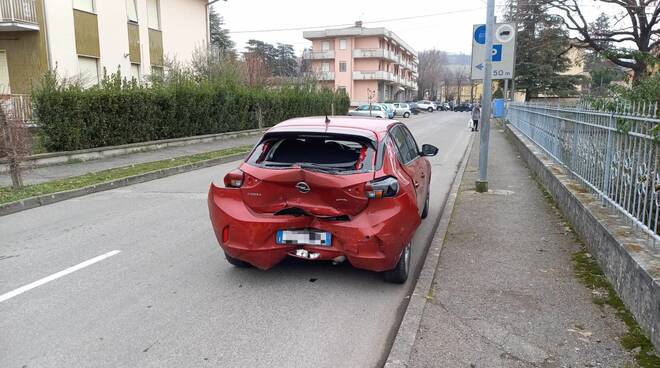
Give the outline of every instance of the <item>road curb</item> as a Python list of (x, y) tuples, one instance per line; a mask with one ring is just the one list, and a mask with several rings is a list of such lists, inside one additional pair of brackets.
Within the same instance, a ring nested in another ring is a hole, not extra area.
[(474, 138), (471, 138), (462, 158), (460, 165), (440, 214), (438, 223), (426, 255), (424, 263), (419, 275), (413, 292), (410, 296), (409, 302), (385, 364), (384, 368), (404, 368), (408, 366), (413, 346), (421, 323), (422, 316), (433, 282), (439, 261), (442, 248), (460, 186), (471, 152)]
[(154, 171), (105, 182), (77, 189), (32, 197), (21, 200), (0, 205), (0, 216), (3, 216), (34, 208), (90, 194), (122, 187), (145, 182), (191, 171), (243, 159), (246, 154), (245, 152), (197, 162)]

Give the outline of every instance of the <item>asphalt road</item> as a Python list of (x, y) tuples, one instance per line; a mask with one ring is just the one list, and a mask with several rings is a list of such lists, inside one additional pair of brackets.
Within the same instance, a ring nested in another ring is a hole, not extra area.
[[(206, 196), (210, 180), (220, 181), (238, 163), (229, 163), (137, 185), (90, 195), (18, 213), (0, 218), (0, 367), (368, 367), (380, 365), (386, 356), (412, 284), (396, 285), (383, 282), (381, 275), (326, 263), (288, 260), (271, 270), (241, 269), (230, 266), (219, 249), (208, 219)], [(440, 210), (468, 142), (467, 113), (437, 112), (404, 120), (420, 143), (431, 143), (440, 148), (439, 155), (431, 159), (433, 166), (430, 215), (418, 230), (414, 240), (413, 265), (418, 268)], [(39, 281), (38, 285), (26, 291), (20, 287)]]

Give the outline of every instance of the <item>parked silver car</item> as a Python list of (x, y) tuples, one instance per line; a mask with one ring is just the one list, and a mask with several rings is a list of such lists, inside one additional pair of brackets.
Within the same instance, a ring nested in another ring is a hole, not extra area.
[(396, 115), (401, 116), (405, 118), (409, 118), (411, 115), (411, 110), (409, 104), (405, 103), (393, 103), (394, 107), (395, 107)]
[(432, 112), (437, 110), (437, 106), (434, 102), (426, 100), (420, 100), (422, 101), (417, 101), (416, 103), (420, 110), (429, 111), (427, 112)]
[(388, 112), (384, 108), (384, 107), (379, 104), (366, 104), (358, 106), (355, 110), (348, 111), (348, 116), (358, 116), (382, 118), (388, 118)]

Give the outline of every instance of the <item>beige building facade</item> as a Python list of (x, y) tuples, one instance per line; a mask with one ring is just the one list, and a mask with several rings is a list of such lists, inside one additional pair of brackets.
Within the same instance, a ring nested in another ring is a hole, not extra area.
[(3, 95), (21, 95), (28, 94), (32, 85), (48, 70), (57, 69), (59, 75), (66, 78), (79, 78), (86, 86), (98, 83), (105, 69), (109, 74), (121, 70), (123, 75), (142, 79), (147, 75), (162, 70), (165, 54), (183, 62), (189, 61), (195, 47), (203, 47), (207, 44), (208, 0), (0, 0), (0, 88)]

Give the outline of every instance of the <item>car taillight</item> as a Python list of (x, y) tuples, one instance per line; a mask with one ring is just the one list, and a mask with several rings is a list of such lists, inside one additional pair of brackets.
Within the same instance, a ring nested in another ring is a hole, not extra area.
[(224, 178), (224, 183), (225, 187), (232, 188), (239, 188), (243, 185), (244, 174), (241, 170), (237, 169), (228, 173)]
[(372, 181), (365, 184), (365, 192), (368, 198), (373, 198), (373, 199), (389, 197), (393, 197), (397, 195), (399, 189), (399, 185), (397, 179), (393, 177), (384, 177)]

